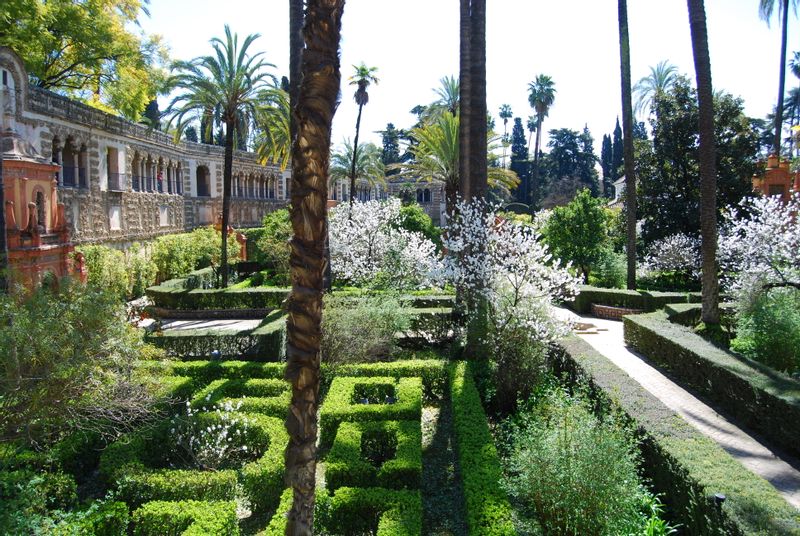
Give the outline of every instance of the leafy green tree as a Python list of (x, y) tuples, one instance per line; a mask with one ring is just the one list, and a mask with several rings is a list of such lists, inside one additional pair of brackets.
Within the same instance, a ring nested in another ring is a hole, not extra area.
[[(698, 157), (698, 108), (696, 92), (687, 79), (681, 77), (670, 91), (656, 99), (656, 112), (650, 118), (653, 141), (637, 141), (637, 177), (639, 181), (638, 195), (640, 200), (639, 218), (643, 220), (642, 237), (646, 245), (673, 234), (682, 233), (697, 236), (700, 231), (700, 177)], [(744, 114), (742, 100), (719, 91), (714, 98), (714, 124), (716, 144), (716, 169), (718, 206), (738, 205), (742, 198), (752, 192), (750, 178), (757, 169), (758, 138), (751, 121)]]
[(677, 67), (665, 60), (658, 63), (655, 67), (650, 66), (650, 73), (637, 81), (633, 88), (636, 101), (634, 108), (634, 112), (638, 115), (647, 115), (652, 109), (655, 98), (660, 94), (670, 89), (679, 75)]
[(530, 165), (525, 134), (522, 124), (521, 118), (515, 118), (511, 138), (511, 157), (510, 170), (517, 174), (520, 180), (520, 185), (516, 190), (516, 199), (520, 202), (525, 203), (527, 199), (526, 190), (529, 184), (530, 176)]
[(534, 159), (531, 190), (530, 194), (532, 198), (530, 201), (532, 206), (538, 203), (538, 198), (537, 190), (541, 186), (538, 184), (539, 178), (539, 160), (541, 149), (541, 129), (543, 120), (549, 113), (549, 111), (554, 102), (556, 91), (554, 83), (551, 77), (540, 73), (528, 86), (529, 94), (529, 104), (534, 109), (536, 116), (536, 141), (534, 151)]
[(597, 195), (599, 186), (597, 172), (595, 168), (596, 157), (593, 152), (593, 139), (587, 128), (583, 133), (570, 129), (562, 128), (549, 131), (550, 139), (548, 145), (550, 151), (544, 158), (544, 166), (543, 181), (554, 186), (566, 178), (577, 178), (582, 187), (589, 188), (593, 195)]
[(357, 152), (360, 147), (358, 142), (360, 131), (360, 124), (363, 107), (369, 102), (369, 95), (366, 89), (372, 84), (377, 84), (379, 81), (375, 74), (378, 67), (368, 67), (362, 62), (359, 66), (354, 66), (355, 72), (349, 79), (351, 85), (357, 85), (357, 89), (354, 95), (354, 99), (358, 107), (358, 114), (356, 124), (355, 138), (351, 148), (354, 152), (351, 161), (350, 184), (350, 205), (354, 204), (354, 196), (353, 194), (356, 190), (356, 166), (359, 160)]
[(609, 198), (613, 197), (612, 164), (612, 146), (611, 137), (604, 133), (601, 148), (601, 152), (600, 163), (602, 171), (603, 195)]
[[(371, 188), (385, 183), (385, 168), (381, 160), (381, 150), (372, 143), (362, 143), (357, 151), (354, 151), (350, 139), (345, 139), (340, 149), (332, 152), (330, 166), (330, 178), (334, 185), (340, 181), (351, 180), (350, 198), (351, 204), (356, 196), (355, 181), (360, 180), (366, 181)], [(352, 161), (353, 155), (357, 155), (357, 162)]]
[(413, 203), (405, 204), (400, 208), (399, 218), (393, 224), (396, 228), (406, 230), (412, 232), (418, 232), (435, 244), (441, 250), (441, 229), (435, 225), (430, 217), (418, 203), (414, 202)]
[(572, 262), (582, 276), (584, 283), (588, 283), (590, 273), (593, 266), (600, 261), (608, 244), (608, 212), (605, 208), (606, 202), (603, 198), (594, 198), (588, 189), (583, 189), (568, 205), (554, 208), (543, 231), (544, 238), (556, 258)]
[(5, 0), (0, 7), (0, 45), (10, 46), (22, 57), (34, 85), (78, 99), (90, 105), (138, 122), (146, 106), (161, 89), (165, 78), (162, 66), (167, 61), (165, 48), (158, 37), (141, 37), (131, 30), (142, 13), (147, 14), (144, 0), (94, 0), (90, 2), (77, 2), (73, 0)]
[[(276, 86), (277, 80), (265, 70), (275, 65), (263, 61), (262, 53), (249, 54), (248, 49), (259, 34), (253, 34), (246, 37), (240, 47), (237, 36), (225, 25), (225, 41), (218, 38), (210, 40), (215, 56), (200, 56), (188, 62), (178, 61), (172, 69), (178, 72), (170, 79), (169, 86), (179, 93), (171, 102), (166, 113), (170, 118), (170, 124), (175, 120), (178, 136), (184, 127), (186, 117), (192, 119), (196, 113), (204, 113), (219, 107), (222, 121), (225, 126), (225, 151), (223, 177), (222, 230), (228, 229), (232, 175), (233, 151), (235, 144), (235, 133), (237, 121), (243, 112), (255, 118), (262, 90)], [(228, 271), (227, 232), (222, 231), (221, 261), (222, 287), (228, 287)]]

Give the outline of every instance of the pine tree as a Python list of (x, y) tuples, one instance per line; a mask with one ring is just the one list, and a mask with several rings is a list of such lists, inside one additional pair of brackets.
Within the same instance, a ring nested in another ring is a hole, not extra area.
[(623, 166), (623, 147), (622, 130), (619, 123), (619, 119), (617, 119), (615, 128), (613, 133), (612, 152), (612, 161), (611, 174), (612, 182), (620, 178), (621, 174), (621, 169)]
[(589, 188), (593, 196), (599, 196), (599, 191), (598, 175), (595, 165), (597, 161), (597, 157), (594, 153), (593, 144), (594, 140), (586, 124), (580, 136), (581, 151), (578, 155), (578, 175), (583, 183)]
[(516, 173), (520, 180), (520, 184), (516, 192), (516, 199), (521, 202), (525, 202), (529, 185), (530, 175), (530, 163), (528, 159), (528, 154), (526, 137), (521, 118), (517, 117), (514, 120), (511, 136), (511, 154), (510, 169)]
[[(380, 132), (382, 137), (382, 151), (381, 160), (384, 165), (387, 166), (401, 161), (399, 143), (401, 132), (394, 127), (393, 123), (388, 123), (385, 130)], [(391, 175), (396, 174), (399, 170), (389, 170), (386, 175)]]
[(633, 126), (633, 136), (634, 140), (647, 140), (648, 138), (647, 131), (645, 127), (645, 122), (636, 122)]
[(184, 133), (185, 140), (196, 143), (198, 142), (198, 138), (197, 129), (193, 126), (188, 126)]
[(605, 134), (602, 141), (600, 161), (602, 172), (603, 195), (609, 198), (613, 196), (612, 163), (612, 141), (610, 135)]

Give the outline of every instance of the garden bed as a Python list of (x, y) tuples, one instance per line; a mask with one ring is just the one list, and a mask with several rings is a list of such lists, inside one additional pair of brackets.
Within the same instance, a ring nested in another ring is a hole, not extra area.
[(653, 363), (667, 371), (681, 383), (720, 407), (743, 425), (758, 432), (777, 446), (795, 455), (800, 454), (797, 432), (800, 428), (800, 382), (759, 363), (724, 350), (712, 344), (686, 327), (670, 322), (665, 312), (624, 317), (624, 331), (626, 344), (640, 353)]
[[(572, 382), (589, 384), (596, 399), (603, 406), (618, 409), (629, 418), (642, 435), (641, 450), (644, 458), (642, 468), (657, 492), (661, 493), (671, 519), (681, 524), (681, 533), (695, 535), (718, 534), (755, 535), (775, 535), (800, 534), (800, 512), (789, 505), (769, 483), (749, 471), (712, 441), (689, 425), (630, 377), (581, 339), (570, 337), (560, 341), (560, 350), (554, 360), (555, 371), (568, 374)], [(717, 493), (727, 497), (721, 505), (715, 499)]]

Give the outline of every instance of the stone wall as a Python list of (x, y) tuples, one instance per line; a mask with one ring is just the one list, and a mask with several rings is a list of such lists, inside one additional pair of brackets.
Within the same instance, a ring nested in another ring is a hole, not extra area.
[[(121, 244), (150, 239), (163, 234), (187, 231), (199, 226), (213, 223), (221, 211), (224, 152), (222, 147), (186, 142), (176, 142), (170, 135), (95, 109), (57, 94), (27, 85), (28, 77), (20, 58), (10, 48), (0, 47), (0, 89), (3, 93), (2, 129), (16, 131), (43, 157), (60, 165), (57, 174), (59, 200), (64, 204), (72, 238), (75, 243), (100, 243)], [(260, 165), (254, 153), (236, 151), (234, 157), (231, 208), (231, 224), (236, 227), (258, 226), (264, 214), (287, 204), (287, 173), (272, 164)]]

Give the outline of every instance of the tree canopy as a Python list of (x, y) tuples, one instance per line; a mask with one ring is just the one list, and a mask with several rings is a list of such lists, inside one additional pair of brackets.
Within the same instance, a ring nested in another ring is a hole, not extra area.
[(90, 2), (77, 2), (73, 0), (4, 0), (0, 5), (0, 43), (14, 49), (22, 58), (34, 85), (80, 100), (90, 105), (138, 122), (145, 108), (161, 90), (165, 79), (166, 49), (159, 36), (148, 36), (131, 31), (142, 14), (147, 14), (146, 7), (147, 0), (94, 0)]

